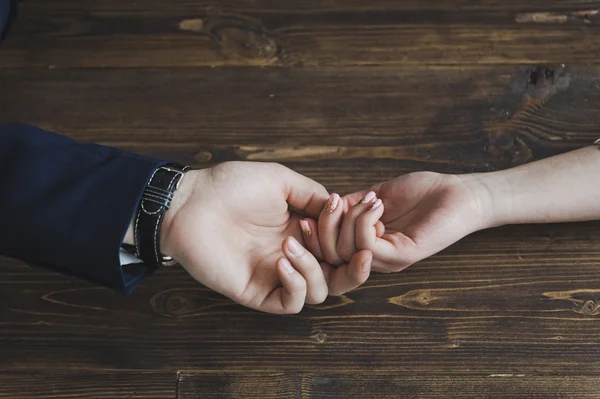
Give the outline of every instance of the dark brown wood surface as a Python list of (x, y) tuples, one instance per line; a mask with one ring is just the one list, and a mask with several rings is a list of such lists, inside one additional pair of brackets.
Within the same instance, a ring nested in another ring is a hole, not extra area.
[[(503, 169), (587, 145), (600, 136), (600, 1), (435, 0), (319, 1), (223, 0), (213, 1), (26, 0), (12, 35), (0, 48), (0, 123), (20, 121), (57, 131), (81, 141), (100, 143), (203, 167), (229, 160), (277, 161), (322, 182), (329, 190), (346, 193), (409, 171), (428, 170), (456, 173)], [(0, 258), (0, 398), (541, 398), (599, 398), (600, 390), (600, 222), (574, 224), (506, 227), (474, 234), (441, 253), (396, 275), (375, 275), (360, 289), (287, 317), (260, 314), (237, 305), (199, 285), (181, 269), (162, 270), (142, 284), (130, 297), (7, 259)]]

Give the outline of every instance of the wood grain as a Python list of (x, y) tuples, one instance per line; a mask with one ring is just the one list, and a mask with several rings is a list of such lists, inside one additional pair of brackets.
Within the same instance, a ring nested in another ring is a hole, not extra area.
[(284, 69), (225, 68), (177, 69), (166, 72), (160, 69), (58, 70), (0, 70), (0, 86), (11, 96), (0, 96), (0, 122), (23, 121), (66, 134), (78, 140), (96, 142), (203, 167), (218, 162), (234, 160), (271, 161), (283, 162), (336, 190), (354, 190), (408, 171), (425, 169), (447, 172), (489, 171), (517, 165), (590, 144), (598, 137), (600, 98), (600, 69), (593, 67), (507, 67), (436, 68), (334, 68), (288, 70)]
[[(0, 50), (0, 123), (27, 122), (87, 142), (95, 142), (202, 167), (229, 160), (278, 161), (325, 184), (332, 191), (347, 193), (406, 172), (428, 170), (450, 173), (499, 170), (588, 145), (600, 136), (600, 1), (587, 0), (542, 1), (492, 0), (344, 0), (233, 0), (205, 1), (29, 0), (22, 2), (19, 22)], [(180, 268), (159, 271), (128, 297), (103, 288), (0, 257), (0, 397), (12, 398), (379, 398), (596, 398), (600, 396), (600, 222), (574, 224), (506, 227), (479, 232), (397, 275), (375, 275), (356, 291), (304, 309), (299, 315), (284, 317), (261, 314), (242, 307), (198, 284)]]
[(333, 398), (388, 399), (403, 398), (418, 399), (422, 398), (491, 399), (502, 399), (543, 397), (549, 399), (578, 398), (585, 399), (597, 398), (600, 393), (600, 376), (579, 376), (575, 384), (570, 376), (551, 375), (503, 374), (499, 373), (484, 375), (473, 374), (421, 375), (406, 375), (402, 373), (356, 373), (350, 374), (313, 372), (315, 373), (232, 373), (184, 374), (180, 376), (179, 391), (181, 399), (194, 398), (217, 399), (227, 398), (236, 399), (261, 399), (273, 398), (282, 399), (309, 398), (328, 399)]
[(403, 373), (432, 373), (533, 374), (539, 373), (589, 375), (600, 373), (600, 365), (596, 360), (595, 349), (600, 337), (598, 325), (600, 292), (600, 223), (510, 227), (478, 233), (399, 274), (373, 276), (365, 286), (340, 298), (330, 298), (325, 304), (307, 307), (299, 316), (281, 317), (261, 314), (245, 309), (198, 285), (182, 270), (163, 270), (147, 281), (129, 298), (98, 287), (40, 270), (32, 270), (15, 262), (2, 261), (0, 300), (0, 370), (27, 369), (43, 364), (52, 364), (54, 369), (123, 369), (156, 371), (211, 372), (229, 371), (308, 372), (354, 373), (366, 370)]
[(69, 372), (55, 372), (50, 367), (41, 369), (15, 370), (0, 372), (0, 398), (21, 399), (121, 399), (158, 399), (175, 398), (177, 390), (177, 373), (154, 372), (126, 371), (121, 370), (103, 371), (73, 370)]
[(357, 65), (437, 65), (552, 63), (599, 63), (600, 37), (597, 33), (600, 23), (600, 5), (598, 1), (497, 2), (492, 1), (472, 2), (465, 0), (419, 2), (415, 0), (404, 2), (385, 0), (362, 2), (305, 1), (286, 5), (268, 0), (207, 2), (173, 1), (164, 4), (156, 1), (135, 3), (130, 2), (65, 0), (59, 1), (29, 0), (23, 4), (21, 18), (13, 34), (4, 47), (0, 63), (1, 67), (160, 67), (203, 66), (334, 66)]

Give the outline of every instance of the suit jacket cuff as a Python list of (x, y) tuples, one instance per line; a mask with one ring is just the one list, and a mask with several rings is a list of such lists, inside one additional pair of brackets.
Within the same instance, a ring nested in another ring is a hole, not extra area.
[(7, 36), (12, 25), (15, 21), (17, 17), (17, 12), (18, 0), (0, 0), (0, 42)]
[(153, 269), (138, 263), (121, 266), (119, 252), (126, 232), (136, 210), (145, 186), (153, 171), (166, 161), (137, 155), (114, 148), (92, 144), (81, 144), (67, 138), (32, 126), (13, 124), (0, 127), (0, 179), (5, 185), (0, 201), (0, 206), (6, 221), (0, 230), (0, 253), (61, 272), (81, 277), (128, 293)]

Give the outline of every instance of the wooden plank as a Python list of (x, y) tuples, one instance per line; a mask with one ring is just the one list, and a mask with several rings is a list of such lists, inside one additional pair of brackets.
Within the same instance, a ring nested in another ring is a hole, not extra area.
[(424, 169), (455, 173), (501, 169), (587, 145), (597, 138), (600, 121), (600, 69), (593, 67), (504, 67), (441, 68), (386, 67), (333, 69), (329, 68), (312, 69), (196, 68), (165, 71), (160, 69), (54, 70), (0, 70), (0, 86), (6, 95), (0, 96), (0, 123), (16, 121), (26, 122), (66, 134), (78, 140), (97, 142), (203, 167), (213, 163), (231, 160), (275, 161), (283, 162), (336, 190), (351, 191), (404, 172)]
[(145, 282), (128, 298), (106, 289), (39, 270), (32, 270), (16, 262), (2, 261), (0, 268), (0, 370), (35, 367), (40, 364), (52, 364), (53, 368), (176, 370), (184, 372), (230, 371), (311, 372), (352, 373), (367, 369), (393, 373), (427, 373), (534, 374), (538, 373), (590, 375), (600, 373), (600, 365), (596, 360), (600, 336), (598, 325), (600, 294), (600, 222), (562, 225), (509, 227), (474, 234), (445, 251), (398, 274), (373, 276), (365, 286), (340, 298), (330, 298), (325, 304), (307, 307), (299, 316), (280, 317), (262, 314), (243, 308), (200, 286), (181, 269), (163, 270)]
[(8, 41), (3, 45), (0, 67), (140, 67), (227, 66), (437, 65), (550, 63), (600, 63), (600, 37), (597, 33), (600, 22), (600, 2), (588, 0), (550, 1), (545, 2), (491, 1), (473, 2), (466, 0), (420, 2), (416, 0), (396, 2), (390, 0), (335, 2), (310, 0), (285, 4), (269, 0), (247, 1), (191, 2), (187, 0), (160, 2), (84, 1), (70, 0), (56, 1), (33, 0), (23, 3), (20, 21)]
[(0, 397), (14, 399), (69, 399), (73, 398), (84, 399), (121, 399), (125, 398), (164, 399), (176, 397), (177, 381), (177, 373), (162, 372), (158, 373), (139, 371), (125, 371), (121, 370), (105, 371), (99, 371), (77, 370), (57, 372), (52, 370), (52, 364), (40, 364), (44, 367), (39, 369), (3, 371), (0, 375)]
[(382, 374), (365, 370), (361, 373), (344, 374), (338, 373), (230, 373), (184, 374), (180, 375), (179, 398), (230, 399), (293, 399), (297, 398), (316, 399), (340, 398), (375, 399), (418, 398), (501, 399), (526, 398), (530, 399), (597, 398), (600, 394), (600, 377), (583, 375), (577, 376), (511, 374), (467, 375), (456, 374), (440, 375), (413, 375), (400, 372)]
[[(39, 0), (28, 0), (29, 5), (37, 10), (47, 13), (57, 12), (69, 14), (85, 11), (92, 13), (108, 13), (117, 12), (124, 15), (144, 13), (149, 14), (170, 14), (182, 12), (192, 13), (211, 8), (223, 10), (237, 10), (249, 13), (263, 13), (276, 14), (280, 12), (285, 14), (320, 12), (367, 12), (377, 10), (400, 11), (421, 11), (429, 13), (434, 13), (442, 11), (451, 12), (471, 12), (476, 11), (500, 14), (507, 11), (539, 13), (544, 11), (557, 13), (569, 10), (590, 10), (600, 7), (600, 2), (596, 0), (566, 0), (562, 1), (550, 0), (534, 0), (525, 5), (520, 0), (480, 0), (476, 2), (469, 0), (431, 0), (424, 2), (417, 0), (405, 0), (401, 2), (394, 0), (376, 0), (369, 2), (358, 0), (345, 0), (341, 2), (337, 0), (299, 0), (292, 3), (275, 0), (220, 0), (216, 1), (176, 0), (166, 3), (159, 0), (147, 0), (143, 2), (120, 2), (112, 0), (56, 0), (50, 3)], [(435, 14), (429, 17), (434, 18)]]

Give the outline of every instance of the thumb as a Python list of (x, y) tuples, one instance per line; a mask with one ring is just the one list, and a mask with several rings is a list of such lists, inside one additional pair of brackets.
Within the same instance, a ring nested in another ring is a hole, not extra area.
[(286, 167), (282, 165), (278, 165), (278, 173), (282, 179), (287, 203), (297, 211), (305, 213), (313, 218), (317, 219), (321, 211), (324, 207), (329, 197), (327, 190), (319, 183)]

